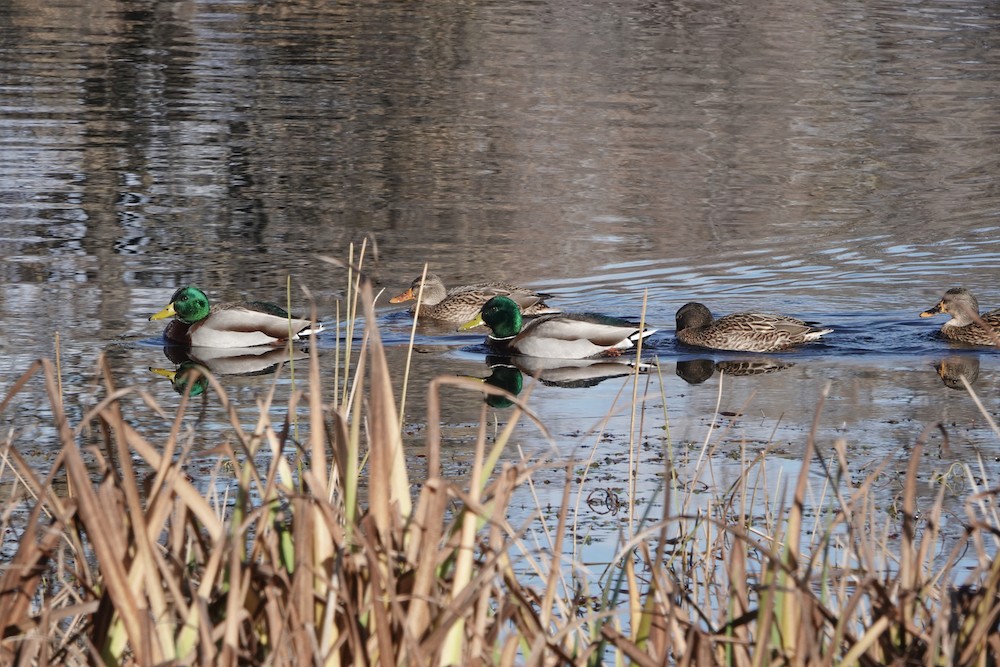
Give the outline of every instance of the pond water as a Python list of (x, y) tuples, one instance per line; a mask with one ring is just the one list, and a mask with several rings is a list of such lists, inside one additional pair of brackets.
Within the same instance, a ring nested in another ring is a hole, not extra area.
[[(720, 487), (739, 472), (735, 452), (772, 446), (772, 459), (794, 476), (822, 396), (816, 436), (824, 457), (843, 439), (859, 476), (885, 462), (879, 502), (895, 503), (913, 444), (927, 426), (941, 421), (949, 441), (934, 435), (920, 467), (923, 480), (968, 463), (980, 484), (998, 483), (1000, 441), (954, 373), (964, 371), (991, 416), (1000, 413), (1000, 357), (993, 350), (957, 349), (932, 335), (943, 321), (916, 318), (951, 286), (966, 285), (990, 308), (1000, 304), (1000, 5), (980, 0), (648, 3), (625, 0), (311, 3), (87, 1), (45, 4), (15, 0), (0, 6), (0, 383), (5, 393), (35, 358), (59, 355), (64, 390), (73, 416), (95, 401), (95, 360), (104, 352), (121, 386), (138, 385), (168, 407), (178, 400), (168, 383), (147, 369), (171, 364), (159, 347), (160, 324), (147, 321), (181, 284), (201, 284), (215, 299), (257, 298), (283, 303), (289, 278), (297, 308), (308, 306), (298, 287), (308, 287), (322, 318), (335, 317), (347, 275), (316, 256), (346, 257), (351, 243), (374, 242), (365, 266), (380, 289), (379, 323), (401, 380), (411, 320), (404, 307), (387, 303), (428, 265), (451, 285), (505, 278), (549, 292), (558, 307), (639, 318), (658, 328), (645, 354), (660, 361), (645, 406), (640, 492), (649, 499), (662, 480), (664, 444), (668, 439), (682, 468), (710, 440)], [(552, 437), (525, 421), (516, 438), (526, 456), (598, 457), (607, 489), (622, 494), (631, 411), (626, 379), (611, 377), (602, 381), (551, 380), (532, 389), (529, 403)], [(824, 343), (769, 357), (749, 375), (740, 355), (704, 354), (674, 343), (673, 312), (688, 300), (705, 301), (717, 314), (752, 308), (790, 313), (834, 328)], [(420, 327), (406, 411), (409, 451), (421, 450), (426, 381), (439, 374), (490, 376), (482, 335)], [(6, 436), (45, 466), (56, 446), (40, 381), (32, 381), (1, 417)], [(448, 390), (443, 415), (447, 465), (457, 472), (469, 463), (483, 396)], [(239, 410), (252, 420), (270, 376), (224, 377)], [(959, 474), (947, 510), (960, 518), (972, 485)], [(207, 449), (224, 426), (208, 412), (199, 426)], [(322, 335), (323, 364), (333, 366), (334, 335)], [(490, 407), (488, 418), (502, 425), (511, 411)], [(602, 437), (594, 433), (610, 410), (616, 413)], [(928, 503), (938, 490), (930, 483), (920, 489)], [(555, 483), (540, 499), (559, 501)], [(165, 424), (150, 414), (150, 433)]]

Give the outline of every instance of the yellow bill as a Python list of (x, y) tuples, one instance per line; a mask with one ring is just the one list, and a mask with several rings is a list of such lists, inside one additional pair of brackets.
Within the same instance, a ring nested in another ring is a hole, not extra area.
[(172, 317), (176, 315), (176, 311), (174, 307), (174, 303), (172, 301), (167, 307), (153, 315), (149, 317), (150, 321), (158, 320), (167, 318)]
[(471, 329), (480, 326), (485, 326), (485, 323), (480, 312), (476, 317), (461, 325), (458, 329), (459, 331), (463, 331)]
[(169, 381), (173, 382), (177, 374), (176, 371), (171, 370), (162, 368), (157, 368), (149, 367), (149, 371), (161, 376), (168, 378)]

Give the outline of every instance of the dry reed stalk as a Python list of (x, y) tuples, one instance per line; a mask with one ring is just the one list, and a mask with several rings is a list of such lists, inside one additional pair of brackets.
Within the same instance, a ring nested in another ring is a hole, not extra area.
[[(471, 512), (465, 512), (461, 519), (460, 536), (455, 562), (450, 603), (454, 605), (459, 596), (463, 594), (471, 582), (473, 569), (473, 557), (477, 528), (477, 517)], [(465, 620), (463, 615), (457, 614), (446, 636), (439, 658), (439, 664), (443, 666), (462, 664), (466, 655), (473, 660), (481, 659), (481, 655), (477, 655), (478, 651), (469, 650), (465, 641)], [(481, 411), (479, 434), (476, 440), (474, 457), (469, 486), (469, 499), (474, 503), (479, 504), (483, 462), (485, 455), (485, 432), (484, 428), (486, 412), (484, 405)]]
[[(106, 506), (93, 490), (85, 463), (77, 449), (62, 406), (62, 396), (58, 394), (53, 368), (50, 362), (42, 360), (46, 389), (65, 456), (64, 463), (79, 506), (78, 513), (80, 520), (86, 527), (96, 557), (100, 563), (107, 594), (115, 610), (115, 618), (108, 623), (111, 633), (115, 633), (116, 624), (120, 622), (136, 660), (141, 662), (162, 660), (162, 647), (153, 645), (146, 621), (146, 617), (132, 587), (124, 561), (129, 546), (120, 540), (122, 525), (119, 518), (104, 511)], [(118, 662), (125, 643), (112, 637), (111, 643), (95, 642), (106, 650), (105, 658)]]
[(391, 384), (391, 377), (378, 330), (374, 307), (374, 298), (370, 281), (364, 279), (361, 283), (362, 302), (366, 321), (367, 343), (369, 347), (368, 358), (370, 364), (368, 396), (369, 406), (368, 416), (369, 444), (371, 455), (369, 470), (371, 487), (379, 491), (369, 498), (369, 508), (384, 539), (388, 537), (391, 522), (390, 511), (408, 518), (412, 510), (409, 482), (403, 450), (400, 427)]
[[(155, 445), (128, 424), (125, 399), (134, 395), (156, 415), (160, 408), (141, 391), (116, 389), (106, 364), (99, 365), (105, 395), (72, 430), (66, 420), (56, 374), (48, 362), (37, 363), (8, 391), (0, 410), (41, 371), (63, 451), (44, 481), (10, 447), (5, 461), (36, 497), (19, 550), (0, 579), (0, 655), (5, 661), (84, 660), (139, 664), (162, 660), (206, 664), (518, 664), (600, 664), (607, 660), (676, 665), (989, 664), (1000, 649), (1000, 573), (995, 489), (977, 490), (967, 504), (966, 534), (978, 557), (978, 568), (961, 587), (951, 583), (953, 566), (964, 556), (958, 544), (942, 558), (940, 530), (945, 484), (928, 507), (918, 507), (918, 461), (936, 426), (926, 429), (912, 450), (902, 489), (901, 545), (892, 541), (896, 522), (879, 514), (870, 493), (885, 461), (848, 492), (841, 487), (851, 479), (844, 443), (837, 443), (838, 469), (830, 471), (816, 443), (819, 403), (790, 506), (771, 505), (765, 471), (769, 449), (752, 458), (741, 449), (742, 472), (733, 486), (700, 499), (665, 459), (665, 506), (653, 524), (630, 497), (629, 524), (595, 610), (584, 613), (563, 568), (585, 569), (564, 540), (575, 541), (587, 469), (578, 481), (571, 461), (553, 524), (535, 496), (547, 554), (536, 558), (522, 528), (509, 526), (507, 512), (519, 486), (531, 492), (538, 464), (498, 465), (525, 414), (548, 435), (520, 397), (462, 378), (437, 378), (430, 383), (427, 437), (429, 471), (411, 504), (398, 414), (375, 317), (371, 284), (352, 268), (349, 291), (367, 324), (354, 376), (348, 380), (349, 355), (339, 361), (330, 403), (325, 404), (317, 354), (310, 355), (306, 393), (292, 392), (280, 434), (270, 422), (274, 388), (258, 404), (260, 415), (252, 432), (243, 430), (237, 410), (215, 378), (208, 377), (218, 404), (230, 420), (230, 439), (213, 450), (233, 463), (234, 504), (214, 508), (184, 476), (192, 438), (184, 436), (187, 395)], [(440, 472), (439, 389), (444, 386), (503, 395), (515, 405), (489, 449), (481, 425), (472, 472), (466, 479), (445, 479)], [(714, 479), (713, 454), (726, 431), (710, 429), (690, 479)], [(644, 429), (636, 375), (632, 380), (629, 475), (637, 472), (636, 440)], [(349, 488), (357, 482), (363, 437), (369, 451), (369, 503), (361, 508)], [(96, 421), (105, 447), (88, 462), (77, 442), (82, 428)], [(300, 401), (309, 414), (304, 448), (290, 454), (286, 446)], [(64, 594), (44, 597), (40, 611), (33, 608), (55, 566)], [(819, 466), (825, 471), (818, 502), (807, 495), (810, 474)], [(809, 500), (829, 507), (811, 528), (805, 525)], [(65, 473), (73, 496), (60, 499), (52, 480)], [(138, 454), (152, 470), (146, 485), (131, 460)], [(751, 508), (764, 507), (763, 527), (752, 525)], [(59, 565), (67, 548), (76, 562), (71, 569)], [(297, 478), (286, 459), (299, 455)], [(618, 594), (627, 585), (626, 605), (618, 607)]]
[(413, 318), (410, 331), (409, 343), (407, 347), (407, 354), (404, 367), (401, 393), (399, 401), (399, 413), (402, 418), (405, 414), (406, 400), (409, 385), (409, 381), (413, 349), (420, 315), (421, 308), (423, 304), (423, 290), (429, 266), (425, 263), (422, 270), (421, 276), (421, 280), (414, 307)]
[[(41, 578), (47, 571), (58, 542), (62, 539), (62, 522), (53, 521), (48, 529), (39, 537), (37, 529), (41, 513), (41, 504), (35, 506), (28, 518), (27, 528), (21, 538), (22, 545), (0, 579), (0, 628), (4, 629), (5, 636), (12, 634), (15, 628), (18, 634), (27, 636), (37, 633), (40, 624), (30, 616), (31, 593), (39, 586)], [(0, 642), (0, 663), (13, 664), (15, 653), (9, 642)], [(72, 514), (65, 518), (72, 519)]]

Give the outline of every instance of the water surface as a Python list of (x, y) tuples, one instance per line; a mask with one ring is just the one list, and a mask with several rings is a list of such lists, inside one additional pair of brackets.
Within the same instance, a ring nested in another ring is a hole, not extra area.
[[(44, 6), (16, 1), (0, 7), (0, 387), (8, 388), (35, 358), (59, 354), (64, 390), (75, 417), (95, 401), (95, 359), (105, 352), (121, 386), (137, 385), (168, 406), (179, 399), (148, 367), (169, 364), (156, 341), (161, 325), (147, 322), (180, 284), (199, 283), (216, 299), (260, 298), (284, 303), (289, 277), (296, 309), (308, 307), (299, 287), (307, 287), (323, 317), (335, 316), (347, 276), (315, 256), (346, 257), (350, 243), (375, 242), (365, 266), (381, 288), (380, 324), (401, 377), (411, 319), (388, 301), (428, 264), (450, 284), (505, 278), (546, 290), (562, 308), (639, 317), (660, 329), (647, 351), (660, 362), (644, 425), (650, 452), (697, 450), (724, 420), (715, 454), (721, 471), (736, 447), (772, 448), (795, 469), (824, 391), (816, 439), (826, 454), (843, 438), (862, 473), (885, 460), (895, 475), (906, 469), (910, 448), (929, 423), (944, 422), (950, 440), (933, 440), (920, 470), (925, 479), (969, 462), (982, 483), (995, 483), (998, 440), (968, 394), (936, 368), (963, 366), (988, 411), (996, 417), (999, 358), (991, 350), (956, 350), (931, 335), (940, 322), (915, 318), (950, 286), (967, 285), (990, 307), (1000, 305), (1000, 187), (1000, 8), (988, 2), (701, 2), (659, 5), (636, 2), (430, 2), (417, 3), (65, 2)], [(835, 328), (825, 343), (779, 356), (772, 372), (742, 376), (732, 357), (679, 348), (671, 336), (675, 309), (697, 298), (719, 313), (754, 308), (788, 312)], [(539, 384), (529, 401), (554, 438), (524, 424), (517, 444), (538, 456), (582, 455), (595, 446), (617, 461), (626, 446), (630, 409), (622, 406), (603, 440), (594, 434), (625, 381), (613, 377), (595, 384)], [(437, 329), (419, 329), (407, 410), (409, 447), (419, 452), (426, 381), (437, 374), (490, 375), (480, 337)], [(40, 382), (33, 381), (2, 417), (6, 434), (45, 465), (55, 445)], [(454, 471), (468, 462), (483, 397), (452, 392), (442, 414)], [(225, 385), (249, 423), (271, 381), (267, 376), (229, 377)], [(209, 399), (196, 429), (207, 448), (226, 431)], [(662, 462), (643, 462), (645, 496), (660, 482)], [(877, 491), (891, 504), (900, 490), (891, 474)], [(948, 510), (959, 515), (969, 487), (957, 485)], [(328, 333), (320, 342), (329, 369), (336, 343)], [(490, 416), (502, 424), (510, 410), (490, 408)], [(139, 427), (156, 433), (164, 424), (153, 419)]]

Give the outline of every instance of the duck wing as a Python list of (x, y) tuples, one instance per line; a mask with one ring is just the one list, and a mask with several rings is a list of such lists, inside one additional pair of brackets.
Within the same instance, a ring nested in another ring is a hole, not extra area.
[[(478, 307), (480, 307), (495, 296), (504, 296), (514, 301), (519, 307), (523, 315), (532, 316), (561, 313), (561, 311), (544, 303), (544, 299), (551, 297), (547, 294), (536, 292), (530, 289), (507, 283), (497, 282), (491, 282), (455, 288), (449, 292), (448, 299)], [(465, 319), (473, 318), (474, 314)]]
[(678, 331), (677, 338), (683, 343), (713, 349), (758, 352), (769, 352), (782, 350), (797, 344), (817, 340), (832, 329), (818, 329), (804, 321), (784, 315), (769, 313), (736, 313), (722, 317), (703, 327), (694, 327)]
[(994, 329), (1000, 328), (1000, 308), (997, 308), (980, 315), (980, 318)]
[(570, 314), (542, 317), (526, 325), (519, 337), (530, 336), (541, 336), (561, 340), (570, 340), (585, 339), (595, 344), (609, 347), (628, 339), (634, 334), (639, 333), (639, 326), (626, 320), (595, 314)]
[(288, 339), (290, 330), (292, 339), (297, 338), (299, 333), (311, 326), (310, 320), (295, 318), (289, 319), (284, 310), (276, 306), (272, 308), (260, 308), (261, 301), (249, 304), (235, 303), (214, 305), (208, 317), (190, 327), (189, 336), (192, 345), (202, 347), (249, 347), (268, 344)]
[(537, 300), (542, 300), (550, 295), (538, 293), (530, 289), (508, 283), (498, 282), (488, 282), (471, 285), (457, 287), (449, 291), (449, 297), (472, 293), (479, 297), (483, 298), (484, 302), (495, 296), (505, 296), (516, 300), (514, 297), (520, 296), (533, 298)]
[[(248, 301), (250, 302), (223, 303), (212, 308), (213, 314), (228, 311), (233, 311), (240, 314), (236, 317), (243, 322), (245, 326), (259, 325), (263, 331), (276, 331), (277, 322), (280, 321), (282, 330), (282, 338), (287, 338), (289, 327), (296, 335), (313, 326), (309, 319), (297, 317), (291, 317), (285, 309), (273, 303), (260, 301)], [(316, 330), (321, 331), (322, 327), (317, 325)]]
[(608, 354), (612, 350), (621, 350), (633, 347), (636, 340), (654, 333), (652, 329), (642, 330), (636, 325), (628, 321), (596, 314), (545, 315), (528, 323), (521, 332), (508, 343), (508, 348), (518, 353), (530, 356), (571, 359), (580, 359)]
[(249, 302), (227, 303), (223, 303), (216, 307), (217, 310), (229, 308), (239, 308), (268, 314), (284, 318), (288, 318), (288, 312), (279, 306), (273, 303), (260, 301), (247, 301)]
[(744, 332), (748, 334), (773, 334), (778, 333), (787, 335), (791, 337), (802, 335), (812, 330), (811, 326), (802, 320), (777, 314), (767, 313), (737, 313), (720, 318), (713, 324), (713, 328), (717, 327), (721, 329)]

